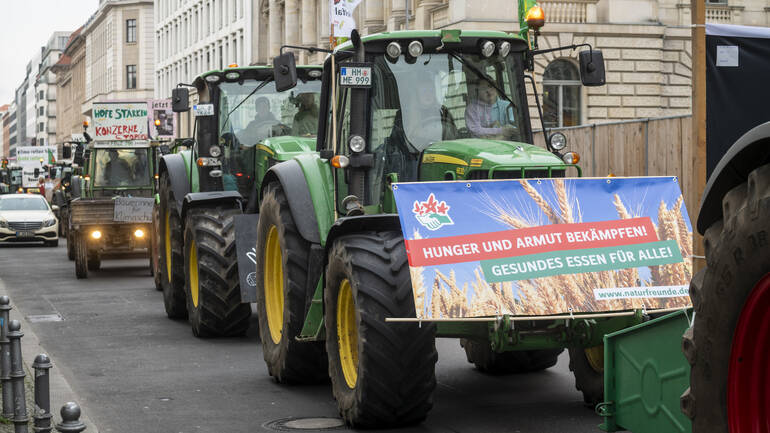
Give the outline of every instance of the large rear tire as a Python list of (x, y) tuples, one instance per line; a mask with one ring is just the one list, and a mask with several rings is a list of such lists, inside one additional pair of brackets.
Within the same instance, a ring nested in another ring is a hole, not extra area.
[(159, 246), (160, 231), (159, 224), (160, 226), (159, 206), (155, 205), (153, 208), (152, 221), (152, 231), (150, 247), (150, 270), (153, 277), (156, 290), (161, 291), (163, 290), (160, 267)]
[(283, 383), (314, 383), (327, 380), (326, 359), (323, 342), (298, 342), (296, 338), (302, 329), (309, 300), (314, 295), (307, 290), (307, 275), (309, 243), (299, 234), (281, 185), (277, 182), (269, 185), (260, 207), (260, 216), (257, 227), (257, 303), (260, 335), (263, 349), (263, 355), (270, 374), (277, 381)]
[(188, 316), (194, 336), (201, 337), (238, 336), (244, 334), (248, 328), (251, 311), (249, 303), (241, 303), (235, 241), (234, 215), (241, 215), (240, 209), (223, 206), (212, 208), (193, 208), (188, 211), (185, 227), (185, 282)]
[(352, 427), (394, 427), (417, 423), (423, 421), (433, 404), (433, 394), (436, 385), (435, 370), (437, 355), (435, 344), (435, 325), (431, 323), (385, 323), (386, 317), (416, 317), (408, 263), (402, 235), (397, 232), (368, 233), (343, 236), (335, 241), (330, 254), (326, 273), (325, 306), (326, 347), (333, 392), (343, 419)]
[(461, 344), (465, 351), (468, 362), (474, 364), (479, 371), (492, 375), (502, 375), (524, 373), (539, 371), (552, 367), (557, 363), (558, 356), (564, 349), (552, 349), (521, 351), (514, 351), (499, 353), (492, 350), (489, 342), (484, 342), (462, 339)]
[(570, 358), (569, 368), (573, 373), (575, 380), (576, 389), (582, 392), (585, 405), (593, 409), (598, 404), (602, 402), (604, 397), (603, 345), (589, 348), (577, 347), (571, 347), (568, 349)]
[(168, 173), (164, 172), (160, 177), (159, 187), (160, 203), (160, 233), (159, 240), (161, 280), (164, 306), (167, 316), (172, 319), (182, 319), (187, 318), (183, 248), (183, 234), (181, 228), (181, 220), (176, 210), (175, 201)]
[(766, 318), (770, 307), (770, 255), (768, 251), (770, 236), (768, 229), (770, 218), (770, 165), (764, 165), (752, 171), (744, 183), (732, 189), (722, 198), (723, 218), (713, 224), (705, 231), (704, 242), (707, 267), (698, 272), (691, 281), (690, 294), (695, 312), (693, 325), (683, 336), (683, 351), (691, 366), (690, 385), (681, 398), (682, 411), (693, 420), (693, 432), (736, 433), (770, 431), (770, 375), (770, 321)]
[(88, 276), (88, 258), (87, 241), (85, 233), (76, 232), (72, 232), (71, 236), (74, 240), (75, 264), (75, 271), (77, 279), (86, 279)]

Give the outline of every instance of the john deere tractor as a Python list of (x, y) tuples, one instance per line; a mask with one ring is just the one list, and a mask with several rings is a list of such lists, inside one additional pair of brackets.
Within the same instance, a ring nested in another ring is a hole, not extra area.
[[(193, 82), (199, 101), (192, 109), (195, 121), (194, 136), (177, 148), (182, 150), (162, 157), (159, 164), (159, 264), (165, 311), (169, 318), (188, 318), (195, 336), (205, 337), (243, 334), (247, 328), (251, 310), (248, 302), (242, 302), (242, 281), (254, 283), (249, 271), (240, 280), (236, 255), (235, 226), (239, 216), (246, 215), (254, 219), (259, 203), (262, 180), (272, 165), (315, 150), (321, 67), (297, 67), (298, 85), (290, 92), (276, 92), (272, 68), (262, 67), (235, 67), (207, 72)], [(172, 91), (173, 109), (177, 112), (189, 111), (187, 88), (179, 87)], [(239, 244), (249, 250), (240, 255), (249, 263), (249, 256), (253, 259), (254, 235), (239, 238)]]
[[(565, 149), (566, 139), (562, 134), (547, 135), (546, 148), (535, 147), (525, 88), (525, 74), (538, 53), (525, 38), (501, 31), (400, 31), (361, 37), (354, 31), (351, 41), (337, 48), (325, 61), (316, 147), (310, 152), (299, 152), (289, 160), (272, 165), (251, 194), (260, 200), (256, 247), (256, 294), (261, 342), (269, 373), (280, 383), (306, 383), (330, 378), (340, 412), (347, 423), (357, 427), (397, 426), (422, 421), (431, 407), (435, 387), (436, 337), (460, 338), (469, 360), (483, 370), (495, 374), (540, 370), (554, 365), (562, 349), (570, 347), (571, 365), (587, 404), (602, 400), (602, 335), (642, 321), (642, 315), (576, 320), (545, 320), (516, 323), (506, 318), (492, 324), (475, 321), (445, 322), (386, 322), (386, 318), (416, 318), (416, 314), (406, 250), (391, 186), (395, 182), (462, 181), (579, 176), (578, 155)], [(602, 53), (590, 49), (580, 53), (582, 80), (587, 86), (605, 83)], [(278, 90), (291, 89), (295, 80), (294, 56), (286, 53), (273, 60)]]

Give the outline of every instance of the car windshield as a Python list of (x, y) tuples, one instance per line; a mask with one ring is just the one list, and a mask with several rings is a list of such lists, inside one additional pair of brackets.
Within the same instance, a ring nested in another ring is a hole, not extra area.
[(521, 127), (524, 123), (524, 110), (527, 106), (526, 101), (520, 101), (523, 85), (520, 81), (520, 56), (510, 55), (503, 58), (496, 56), (486, 58), (480, 55), (447, 52), (439, 54), (423, 54), (416, 59), (408, 60), (403, 55), (393, 62), (380, 55), (375, 58), (373, 75), (374, 81), (372, 96), (372, 145), (374, 149), (386, 142), (410, 153), (417, 154), (434, 142), (462, 138), (482, 138), (518, 141), (529, 141), (528, 134)]
[(293, 90), (285, 92), (276, 92), (274, 83), (270, 81), (257, 90), (263, 82), (252, 80), (247, 80), (242, 83), (224, 83), (220, 85), (219, 136), (231, 147), (236, 146), (252, 147), (268, 137), (285, 135), (306, 136), (314, 136), (317, 132), (317, 123), (321, 84), (320, 80), (299, 81)]
[(109, 149), (96, 149), (95, 156), (95, 164), (94, 187), (102, 187), (146, 186), (150, 184), (150, 178), (148, 160), (147, 148), (111, 148)]
[(48, 205), (43, 197), (8, 197), (6, 198), (0, 199), (0, 211), (29, 211), (48, 210)]

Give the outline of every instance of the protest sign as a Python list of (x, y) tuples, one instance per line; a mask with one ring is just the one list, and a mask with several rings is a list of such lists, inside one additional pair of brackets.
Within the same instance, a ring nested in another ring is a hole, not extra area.
[(144, 140), (148, 139), (148, 106), (146, 101), (140, 102), (102, 102), (93, 104), (92, 114), (94, 135), (94, 140), (99, 141)]

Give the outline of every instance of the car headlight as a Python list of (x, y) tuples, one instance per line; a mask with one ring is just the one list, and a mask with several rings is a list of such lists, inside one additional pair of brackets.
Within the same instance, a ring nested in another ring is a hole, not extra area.
[(52, 219), (45, 220), (43, 223), (43, 227), (48, 227), (52, 226), (56, 224), (56, 219), (54, 218), (50, 218)]
[(9, 228), (8, 223), (5, 219), (0, 219), (0, 228)]

